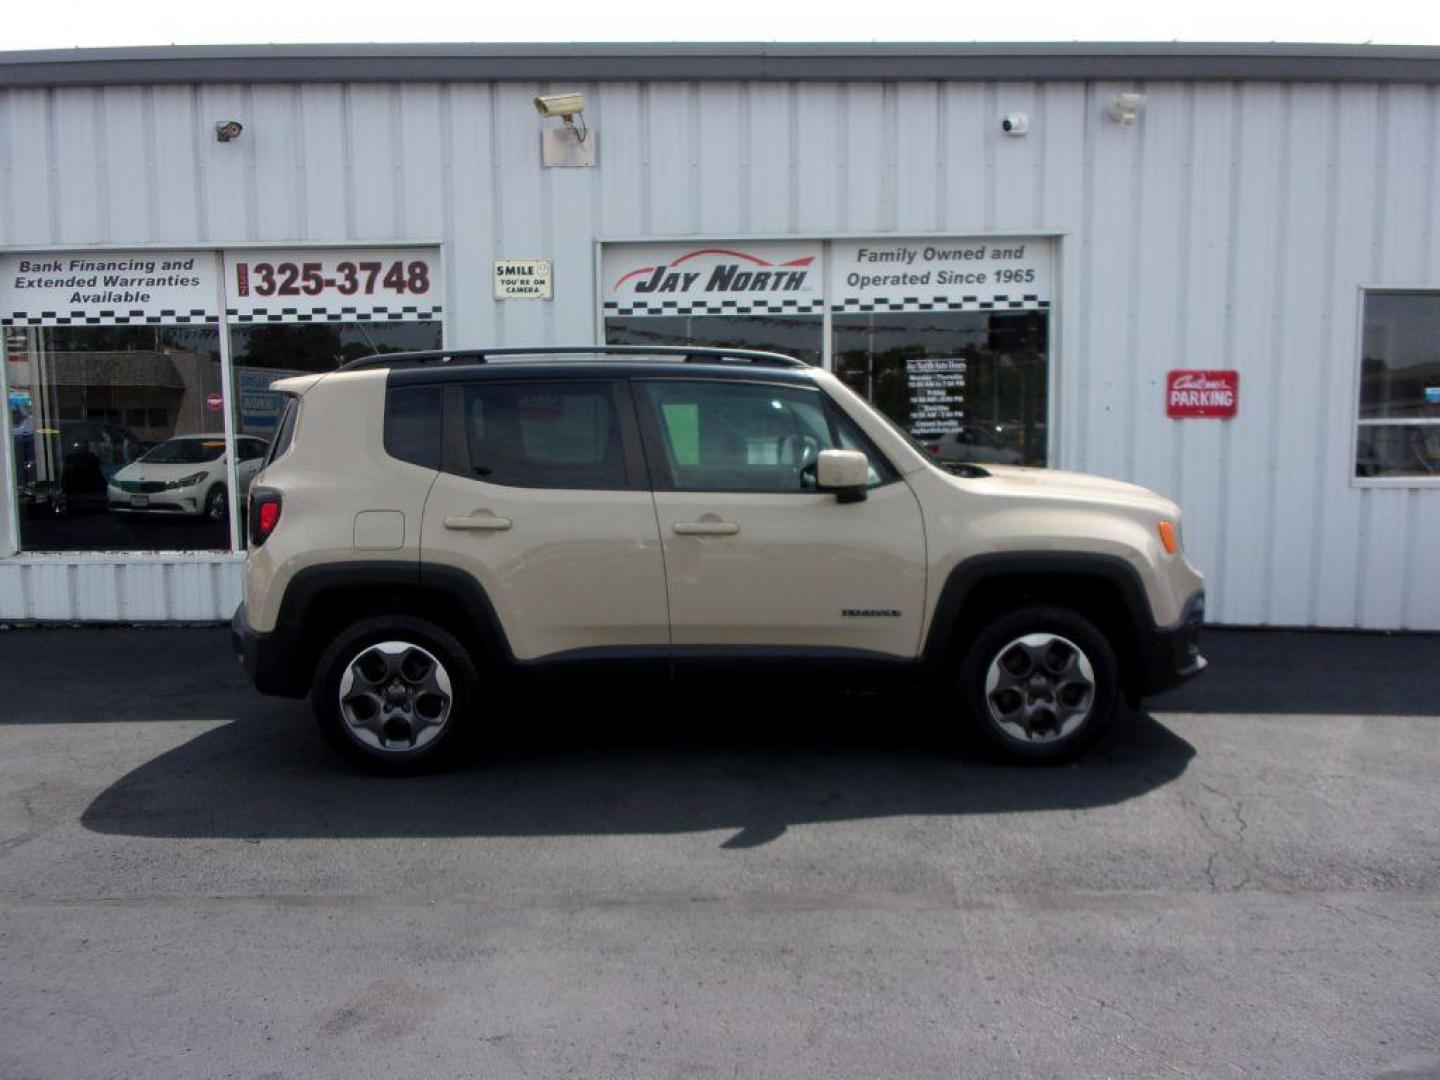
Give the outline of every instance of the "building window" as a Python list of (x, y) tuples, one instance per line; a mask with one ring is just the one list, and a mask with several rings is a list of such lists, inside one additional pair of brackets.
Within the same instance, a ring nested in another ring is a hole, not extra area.
[(1372, 291), (1365, 294), (1355, 471), (1356, 477), (1399, 480), (1440, 479), (1440, 291)]
[(38, 552), (226, 550), (230, 549), (218, 326), (65, 326), (10, 329), (6, 335), (9, 417), (19, 510), (21, 550)]
[(232, 367), (235, 384), (235, 431), (268, 440), (274, 436), (284, 407), (284, 396), (268, 389), (274, 381), (291, 376), (332, 371), (350, 360), (376, 354), (439, 349), (443, 341), (440, 321), (411, 322), (281, 323), (230, 326)]
[(833, 363), (836, 374), (903, 427), (944, 463), (1042, 465), (1046, 464), (1047, 424), (1047, 317), (1045, 311), (1014, 312), (965, 312), (838, 314), (833, 317)]
[(606, 344), (705, 345), (777, 351), (831, 369), (946, 464), (1046, 465), (1048, 458), (1049, 311), (1054, 291), (1055, 242), (1035, 237), (890, 237), (873, 239), (606, 244), (601, 253), (601, 299)]

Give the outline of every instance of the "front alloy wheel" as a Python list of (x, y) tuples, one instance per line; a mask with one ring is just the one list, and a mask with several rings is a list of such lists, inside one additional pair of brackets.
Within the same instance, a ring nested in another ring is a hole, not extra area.
[(1095, 705), (1095, 674), (1090, 660), (1074, 642), (1054, 633), (1029, 633), (1009, 642), (992, 658), (987, 671), (985, 689), (986, 706), (993, 721), (1012, 738), (1032, 743), (1060, 740), (1081, 727)]
[(961, 667), (960, 692), (976, 726), (989, 743), (1008, 756), (1035, 761), (1060, 761), (1073, 756), (1091, 741), (1113, 720), (1118, 708), (1120, 673), (1114, 647), (1094, 622), (1074, 610), (1053, 605), (1027, 604), (997, 614), (969, 641)]

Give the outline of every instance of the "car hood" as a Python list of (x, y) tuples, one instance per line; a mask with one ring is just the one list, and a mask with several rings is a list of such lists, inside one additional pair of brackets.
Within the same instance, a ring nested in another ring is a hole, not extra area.
[(980, 466), (989, 476), (965, 481), (967, 485), (982, 486), (997, 493), (1101, 502), (1148, 509), (1162, 515), (1173, 515), (1179, 511), (1174, 503), (1146, 488), (1132, 483), (1077, 472), (984, 463)]
[(117, 471), (114, 475), (115, 481), (155, 481), (168, 482), (200, 472), (210, 473), (225, 466), (223, 455), (220, 459), (207, 462), (184, 464), (154, 463), (142, 461), (134, 462)]

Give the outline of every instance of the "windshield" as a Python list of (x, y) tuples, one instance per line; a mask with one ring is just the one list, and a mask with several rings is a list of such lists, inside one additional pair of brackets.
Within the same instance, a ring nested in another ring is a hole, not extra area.
[(173, 439), (160, 444), (139, 460), (155, 464), (195, 464), (212, 461), (219, 458), (223, 452), (224, 442), (220, 439), (184, 438), (186, 439)]

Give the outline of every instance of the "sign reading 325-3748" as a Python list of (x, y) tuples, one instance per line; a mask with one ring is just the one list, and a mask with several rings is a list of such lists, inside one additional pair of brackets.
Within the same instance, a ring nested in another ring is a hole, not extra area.
[(232, 318), (244, 322), (427, 320), (441, 315), (438, 251), (431, 249), (310, 249), (293, 251), (257, 251), (228, 255), (226, 268), (227, 308)]

